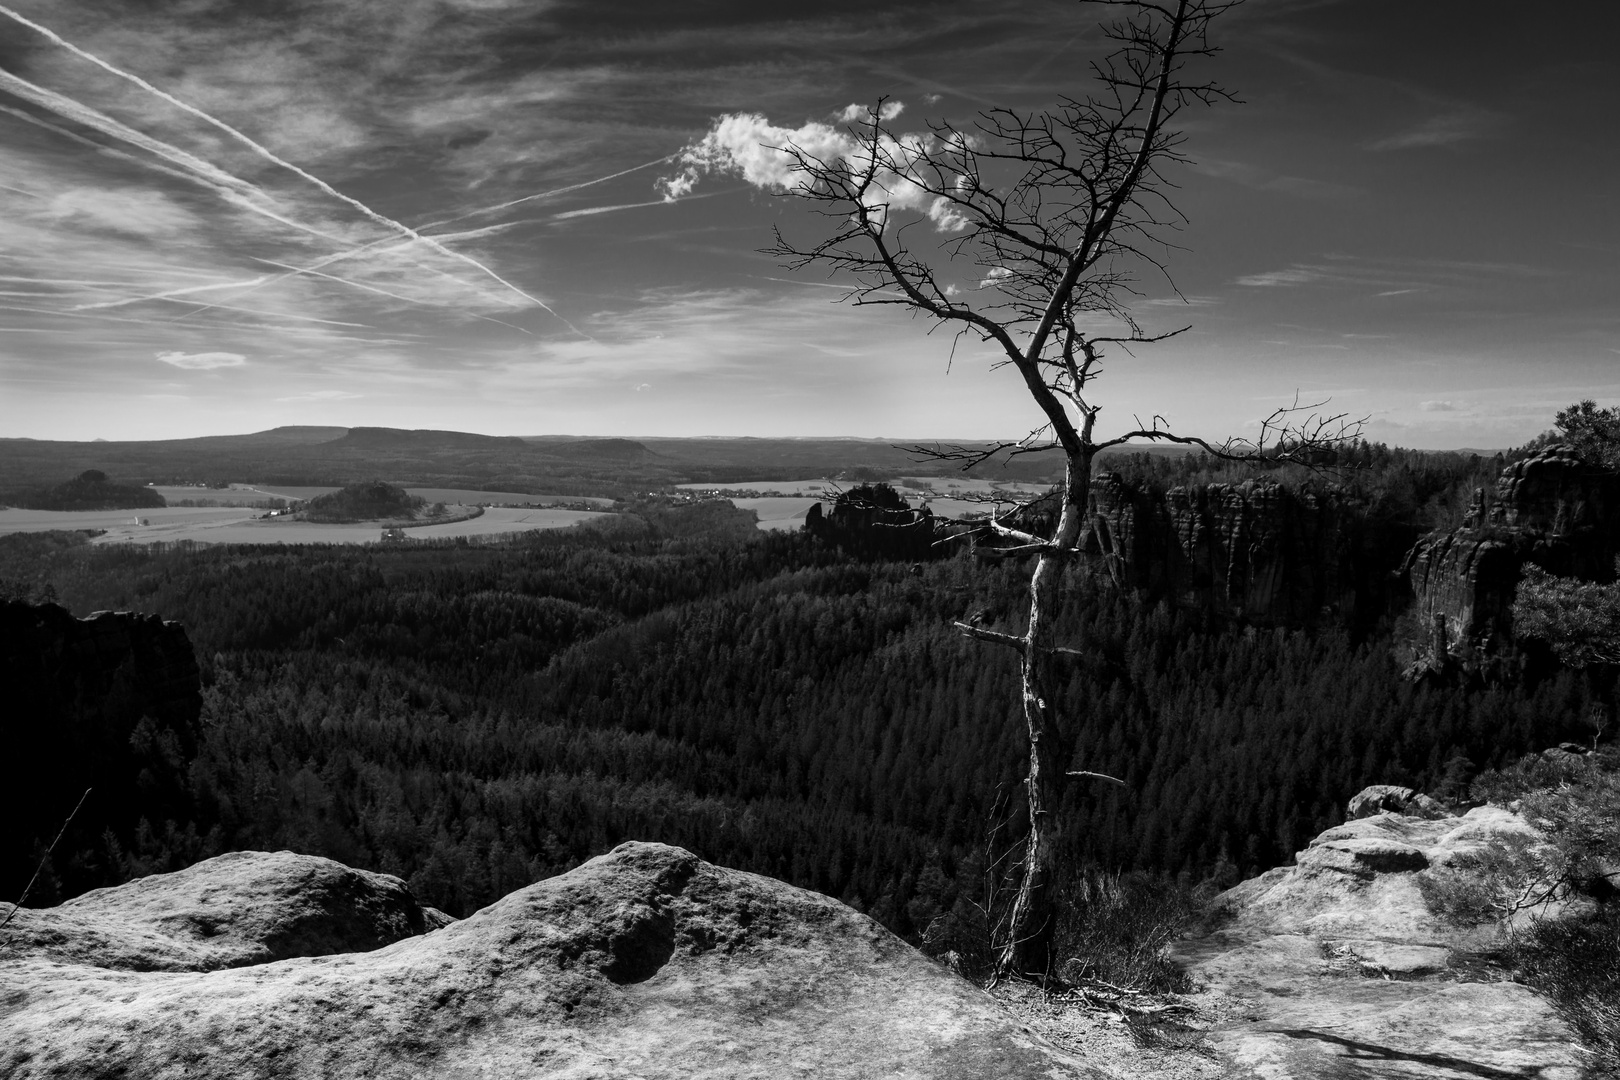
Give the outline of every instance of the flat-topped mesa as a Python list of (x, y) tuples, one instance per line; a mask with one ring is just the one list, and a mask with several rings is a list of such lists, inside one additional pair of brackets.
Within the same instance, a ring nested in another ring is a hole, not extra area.
[(1413, 603), (1397, 643), (1397, 655), (1411, 676), (1455, 670), (1494, 678), (1512, 675), (1523, 659), (1513, 640), (1510, 610), (1524, 564), (1531, 561), (1554, 574), (1599, 581), (1613, 580), (1615, 555), (1620, 554), (1620, 474), (1586, 464), (1570, 447), (1555, 444), (1502, 470), (1493, 499), (1478, 489), (1461, 529), (1425, 536), (1411, 549), (1400, 570), (1411, 588)]
[(1137, 486), (1110, 472), (1094, 477), (1089, 505), (1097, 528), (1087, 536), (1087, 558), (1093, 567), (1121, 584), (1174, 598), (1177, 603), (1264, 625), (1298, 625), (1349, 622), (1360, 607), (1381, 602), (1382, 583), (1372, 569), (1363, 512), (1338, 491), (1294, 491), (1269, 480), (1173, 488), (1161, 495)]

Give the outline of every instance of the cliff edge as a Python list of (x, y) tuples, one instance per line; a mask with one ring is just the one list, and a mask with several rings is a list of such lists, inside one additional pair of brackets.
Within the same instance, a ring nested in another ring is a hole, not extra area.
[(1219, 930), (1176, 947), (1175, 956), (1203, 987), (1198, 1004), (1212, 1018), (1204, 1037), (1222, 1065), (1218, 1076), (1257, 1080), (1313, 1080), (1320, 1077), (1535, 1077), (1541, 1080), (1575, 1080), (1585, 1074), (1576, 1036), (1547, 1000), (1485, 960), (1496, 928), (1459, 924), (1432, 912), (1424, 894), (1427, 880), (1473, 863), (1491, 846), (1536, 845), (1544, 840), (1523, 818), (1501, 807), (1481, 806), (1459, 816), (1394, 799), (1407, 812), (1377, 811), (1321, 833), (1296, 858), (1296, 863), (1242, 883), (1218, 897)]

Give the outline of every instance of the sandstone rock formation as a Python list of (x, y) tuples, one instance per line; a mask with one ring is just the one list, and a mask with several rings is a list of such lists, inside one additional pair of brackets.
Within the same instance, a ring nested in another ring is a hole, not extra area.
[[(926, 959), (872, 921), (837, 902), (772, 880), (709, 865), (682, 849), (631, 842), (567, 874), (529, 886), (466, 919), (425, 933), (398, 881), (296, 856), (245, 854), (212, 860), (185, 872), (101, 892), (57, 909), (22, 912), (17, 944), (0, 952), (0, 1074), (9, 1077), (535, 1077), (802, 1077), (1099, 1078), (1110, 1075), (1033, 1037), (976, 988)], [(327, 890), (330, 899), (312, 905), (294, 874)], [(307, 955), (341, 946), (369, 951)], [(322, 932), (320, 910), (338, 926)]]
[(1615, 555), (1620, 554), (1620, 474), (1587, 465), (1568, 447), (1553, 445), (1502, 470), (1492, 500), (1479, 490), (1462, 528), (1425, 537), (1409, 553), (1400, 570), (1410, 584), (1413, 600), (1404, 641), (1398, 645), (1402, 660), (1413, 675), (1456, 668), (1472, 673), (1505, 674), (1516, 661), (1509, 611), (1524, 563), (1530, 560), (1553, 574), (1603, 581), (1613, 580)]
[(1293, 492), (1267, 480), (1172, 489), (1160, 496), (1130, 484), (1114, 473), (1095, 476), (1091, 490), (1091, 509), (1098, 526), (1087, 542), (1089, 561), (1122, 584), (1172, 596), (1180, 603), (1266, 625), (1294, 625), (1351, 619), (1359, 603), (1376, 602), (1374, 578), (1363, 542), (1364, 523), (1358, 510), (1334, 493)]
[(1444, 817), (1449, 813), (1443, 805), (1433, 798), (1407, 787), (1392, 785), (1373, 785), (1363, 789), (1350, 799), (1347, 805), (1346, 820), (1355, 820), (1386, 812), (1403, 813), (1410, 816), (1426, 818)]
[(17, 897), (37, 861), (35, 847), (47, 845), (87, 787), (93, 792), (57, 851), (56, 869), (74, 892), (106, 880), (86, 871), (74, 880), (74, 860), (98, 846), (106, 829), (127, 842), (136, 825), (129, 808), (139, 804), (161, 812), (185, 798), (184, 768), (195, 752), (201, 708), (201, 688), (197, 662), (184, 628), (153, 615), (103, 611), (81, 620), (56, 605), (0, 602), (0, 685), (7, 687), (7, 706), (0, 710), (0, 803), (8, 826), (0, 835), (0, 863), (22, 879), (0, 874), (0, 896)]
[(448, 915), (418, 904), (400, 878), (353, 869), (328, 859), (282, 851), (277, 853), (239, 852), (217, 856), (175, 873), (152, 875), (118, 887), (95, 890), (48, 909), (19, 909), (0, 936), (10, 951), (63, 964), (124, 971), (206, 971), (268, 963), (281, 959), (369, 951), (453, 922)]
[(1216, 933), (1177, 946), (1176, 955), (1206, 987), (1201, 1002), (1219, 1018), (1206, 1037), (1230, 1077), (1311, 1080), (1321, 1077), (1537, 1077), (1546, 1080), (1576, 1080), (1583, 1072), (1573, 1034), (1540, 996), (1480, 962), (1477, 952), (1494, 931), (1449, 923), (1430, 912), (1420, 887), (1423, 876), (1478, 855), (1492, 842), (1540, 839), (1531, 825), (1503, 808), (1485, 806), (1459, 817), (1417, 818), (1386, 812), (1349, 821), (1316, 837), (1292, 867), (1274, 869), (1227, 892), (1218, 900), (1227, 920)]

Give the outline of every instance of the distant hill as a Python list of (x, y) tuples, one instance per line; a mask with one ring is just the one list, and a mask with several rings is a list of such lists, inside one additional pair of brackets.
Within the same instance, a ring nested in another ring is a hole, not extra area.
[[(139, 482), (165, 484), (339, 486), (381, 476), (401, 486), (485, 489), (563, 496), (621, 497), (674, 484), (765, 481), (829, 477), (878, 482), (906, 475), (940, 476), (957, 473), (957, 463), (926, 460), (901, 443), (878, 439), (514, 437), (450, 431), (360, 427), (286, 426), (244, 435), (162, 440), (100, 443), (0, 438), (0, 492), (43, 487), (87, 469), (102, 469)], [(974, 477), (1035, 483), (1057, 479), (1062, 464), (1052, 455), (1034, 455), (1007, 462), (998, 458), (973, 470)]]
[(27, 509), (55, 511), (83, 511), (125, 509), (160, 508), (167, 505), (162, 495), (146, 487), (114, 483), (103, 471), (91, 469), (68, 481), (51, 487), (24, 489), (8, 495), (0, 495), (0, 503)]
[(348, 430), (346, 434), (327, 445), (334, 450), (356, 448), (397, 450), (419, 449), (485, 450), (496, 449), (522, 450), (526, 444), (523, 439), (511, 436), (494, 436), (472, 433), (426, 429), (411, 430), (374, 427), (356, 427)]
[(305, 505), (302, 515), (308, 521), (326, 523), (345, 523), (390, 520), (394, 521), (414, 518), (426, 502), (423, 498), (411, 495), (399, 487), (381, 481), (373, 480), (350, 485), (337, 491), (316, 497)]
[(663, 456), (647, 448), (645, 444), (631, 439), (617, 438), (562, 440), (542, 438), (529, 438), (522, 441), (550, 456), (572, 460), (594, 460), (624, 462), (657, 459)]

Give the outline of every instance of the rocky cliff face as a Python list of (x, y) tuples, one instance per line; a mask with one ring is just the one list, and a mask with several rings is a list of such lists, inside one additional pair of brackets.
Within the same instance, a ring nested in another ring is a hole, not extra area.
[(1091, 564), (1121, 584), (1173, 597), (1177, 602), (1268, 626), (1351, 621), (1359, 607), (1381, 603), (1381, 588), (1367, 544), (1367, 527), (1362, 513), (1338, 493), (1293, 492), (1269, 481), (1173, 488), (1162, 496), (1131, 486), (1114, 473), (1094, 478), (1090, 502), (1097, 528), (1087, 542)]
[(1100, 1080), (1113, 1074), (1036, 1038), (978, 990), (840, 902), (762, 877), (712, 866), (680, 848), (631, 842), (567, 874), (526, 887), (462, 921), (445, 924), (414, 904), (400, 881), (304, 856), (239, 853), (81, 898), (51, 910), (24, 909), (0, 937), (16, 930), (17, 941), (0, 954), (0, 1075), (13, 1078), (116, 1076), (131, 1078), (468, 1077), (684, 1078), (883, 1077), (1024, 1080)]
[(7, 689), (7, 707), (0, 711), (0, 788), (8, 826), (0, 835), (0, 864), (22, 880), (0, 879), (0, 895), (18, 896), (37, 860), (36, 848), (48, 844), (86, 788), (92, 792), (59, 849), (51, 882), (61, 877), (71, 892), (100, 882), (92, 853), (107, 828), (126, 840), (138, 822), (125, 819), (138, 794), (143, 804), (160, 808), (184, 796), (183, 769), (195, 752), (201, 708), (201, 689), (197, 662), (184, 628), (149, 614), (102, 612), (80, 620), (58, 606), (0, 602), (0, 683)]
[(1401, 571), (1411, 587), (1412, 604), (1398, 648), (1401, 659), (1411, 674), (1457, 670), (1496, 677), (1510, 672), (1523, 660), (1513, 644), (1510, 609), (1524, 563), (1533, 562), (1554, 574), (1603, 581), (1614, 580), (1614, 559), (1620, 552), (1620, 474), (1586, 465), (1567, 447), (1553, 446), (1503, 469), (1493, 498), (1478, 490), (1462, 529), (1423, 537), (1407, 556)]

